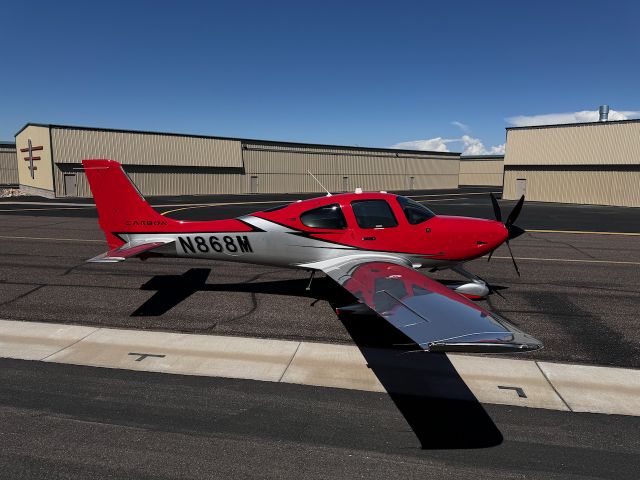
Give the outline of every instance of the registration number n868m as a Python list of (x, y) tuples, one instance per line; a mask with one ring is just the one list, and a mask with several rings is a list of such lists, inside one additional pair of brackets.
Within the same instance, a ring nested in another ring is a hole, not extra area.
[(210, 235), (212, 236), (177, 237), (180, 245), (185, 254), (228, 253), (252, 253), (253, 251), (251, 244), (247, 236), (234, 235), (236, 236), (228, 235), (220, 236)]

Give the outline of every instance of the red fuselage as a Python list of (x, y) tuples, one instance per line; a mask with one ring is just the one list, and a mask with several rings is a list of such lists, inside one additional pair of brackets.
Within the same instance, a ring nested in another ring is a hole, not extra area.
[[(412, 224), (405, 213), (397, 195), (386, 193), (347, 193), (311, 199), (290, 204), (283, 208), (274, 211), (258, 212), (251, 215), (300, 231), (313, 238), (350, 246), (365, 250), (416, 255), (431, 259), (458, 262), (470, 260), (484, 255), (494, 250), (507, 239), (508, 233), (503, 223), (490, 220), (452, 216), (437, 216)], [(359, 225), (353, 206), (369, 200), (378, 200), (387, 203), (398, 225), (381, 227)], [(336, 229), (315, 228), (305, 225), (301, 218), (306, 212), (333, 204), (339, 205), (346, 221), (346, 228)]]

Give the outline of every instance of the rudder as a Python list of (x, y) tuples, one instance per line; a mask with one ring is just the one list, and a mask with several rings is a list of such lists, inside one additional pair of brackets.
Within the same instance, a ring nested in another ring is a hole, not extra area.
[(100, 226), (104, 233), (108, 244), (110, 248), (118, 248), (125, 243), (116, 233), (127, 232), (132, 233), (158, 231), (160, 226), (166, 226), (174, 221), (161, 215), (150, 206), (125, 172), (119, 162), (106, 159), (82, 160), (85, 172), (91, 189), (98, 213)]

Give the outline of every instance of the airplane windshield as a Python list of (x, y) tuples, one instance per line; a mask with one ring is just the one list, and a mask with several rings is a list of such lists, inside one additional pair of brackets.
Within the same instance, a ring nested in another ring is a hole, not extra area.
[(426, 221), (434, 217), (435, 215), (432, 211), (425, 206), (415, 201), (405, 197), (398, 196), (397, 199), (409, 223), (415, 225)]

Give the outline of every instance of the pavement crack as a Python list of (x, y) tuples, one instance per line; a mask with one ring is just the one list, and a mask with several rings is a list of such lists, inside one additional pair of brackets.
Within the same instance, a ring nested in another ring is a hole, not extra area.
[(46, 284), (39, 284), (30, 290), (16, 297), (0, 303), (0, 306), (4, 306), (16, 301), (17, 301), (33, 293), (46, 286)]
[(587, 257), (593, 259), (598, 259), (594, 256), (571, 244), (572, 243), (561, 241), (556, 241), (543, 237), (537, 236), (529, 232), (529, 236), (538, 240), (541, 240), (545, 242), (557, 245), (563, 245), (570, 248)]
[(556, 394), (571, 413), (573, 410), (553, 384), (548, 377), (544, 371), (541, 367), (538, 361), (534, 361), (535, 365), (536, 365), (547, 382)]
[(288, 363), (278, 381), (278, 382), (282, 382), (283, 379), (285, 375), (292, 363), (301, 346), (302, 342), (299, 342)]
[(94, 330), (90, 332), (86, 335), (72, 343), (68, 345), (66, 345), (58, 350), (48, 355), (41, 359), (40, 360), (40, 361), (44, 361), (60, 352), (72, 347), (78, 343), (84, 340), (91, 335), (100, 330), (100, 328), (95, 328)]

